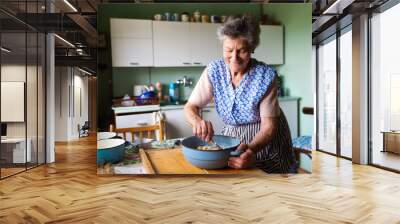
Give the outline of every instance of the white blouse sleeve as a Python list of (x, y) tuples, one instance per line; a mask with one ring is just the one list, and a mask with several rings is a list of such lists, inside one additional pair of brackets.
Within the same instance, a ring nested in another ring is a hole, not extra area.
[(280, 114), (280, 110), (277, 93), (278, 88), (277, 79), (275, 78), (269, 89), (265, 95), (263, 99), (260, 104), (260, 116), (263, 117), (278, 117)]
[(203, 72), (198, 81), (190, 96), (188, 100), (188, 102), (196, 106), (201, 108), (205, 106), (209, 103), (212, 102), (213, 97), (212, 90), (212, 86), (208, 76), (207, 67)]

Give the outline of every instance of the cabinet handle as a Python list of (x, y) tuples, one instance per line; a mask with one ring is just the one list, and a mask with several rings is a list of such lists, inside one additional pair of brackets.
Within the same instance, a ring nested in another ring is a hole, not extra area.
[(202, 110), (202, 112), (212, 112), (209, 110)]
[(142, 126), (148, 125), (148, 123), (146, 122), (138, 122), (137, 125)]
[(187, 62), (183, 62), (184, 65), (190, 65), (192, 63)]
[(193, 64), (198, 65), (202, 65), (202, 63), (200, 62), (193, 62)]
[(139, 63), (137, 62), (130, 62), (130, 65), (139, 65)]

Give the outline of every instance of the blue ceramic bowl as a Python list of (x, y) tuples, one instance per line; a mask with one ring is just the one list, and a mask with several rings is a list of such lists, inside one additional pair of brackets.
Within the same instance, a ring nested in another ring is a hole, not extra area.
[(116, 135), (116, 133), (114, 132), (97, 132), (97, 140), (102, 140), (114, 138)]
[(200, 150), (196, 148), (199, 146), (206, 146), (210, 144), (195, 136), (190, 137), (186, 138), (182, 141), (182, 151), (184, 155), (185, 159), (195, 166), (200, 168), (209, 169), (218, 169), (226, 167), (228, 164), (229, 157), (234, 156), (239, 156), (241, 152), (235, 151), (237, 147), (240, 143), (239, 139), (227, 136), (219, 135), (214, 135), (213, 141), (223, 149), (221, 150)]
[(123, 160), (125, 149), (125, 140), (119, 139), (104, 139), (106, 140), (101, 140), (97, 141), (97, 164), (99, 165), (103, 165), (106, 163), (115, 163), (119, 162)]
[(156, 97), (156, 93), (153, 91), (147, 91), (143, 93), (142, 94), (140, 97), (142, 99), (147, 99), (151, 98)]

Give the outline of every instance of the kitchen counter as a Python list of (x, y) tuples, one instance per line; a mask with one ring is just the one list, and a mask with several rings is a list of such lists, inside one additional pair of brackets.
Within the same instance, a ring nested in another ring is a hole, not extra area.
[[(160, 111), (170, 110), (183, 109), (185, 104), (184, 103), (180, 104), (176, 104), (164, 103), (165, 104), (149, 105), (138, 106), (126, 107), (113, 107), (114, 112), (117, 116), (118, 114), (135, 113), (148, 112), (157, 111), (162, 110)], [(300, 100), (300, 97), (280, 97), (277, 99), (281, 102), (286, 101), (296, 101)], [(214, 107), (214, 103), (211, 103), (206, 106), (206, 108)]]
[(115, 115), (121, 114), (132, 113), (148, 112), (155, 111), (159, 111), (160, 109), (160, 105), (144, 105), (142, 106), (121, 107), (112, 107), (112, 111), (113, 110)]
[(159, 108), (163, 111), (164, 110), (170, 110), (179, 109), (183, 109), (185, 105), (183, 104), (179, 104), (181, 105), (168, 105), (162, 106)]
[[(185, 105), (183, 104), (179, 104), (181, 105), (167, 105), (159, 107), (162, 109), (160, 110), (170, 110), (179, 109), (183, 109)], [(207, 108), (214, 107), (214, 103), (209, 103), (211, 104), (208, 104), (204, 107)]]
[[(170, 110), (183, 109), (185, 105), (186, 104), (177, 104), (179, 105), (173, 104), (166, 104), (162, 105), (158, 104), (156, 105), (145, 105), (141, 106), (123, 107), (112, 107), (112, 109), (116, 115), (123, 114), (131, 113), (135, 113), (148, 112), (157, 111), (162, 110), (160, 111)], [(214, 105), (215, 104), (211, 103), (205, 106), (207, 107), (205, 108), (214, 107)]]

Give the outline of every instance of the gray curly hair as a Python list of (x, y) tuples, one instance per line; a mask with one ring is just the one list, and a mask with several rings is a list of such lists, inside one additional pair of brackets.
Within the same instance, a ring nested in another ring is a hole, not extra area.
[(249, 45), (251, 51), (254, 51), (258, 45), (260, 41), (260, 29), (258, 21), (252, 16), (248, 14), (238, 15), (229, 16), (226, 21), (222, 26), (218, 28), (217, 33), (218, 37), (222, 42), (226, 37), (233, 38), (237, 38), (242, 37), (246, 39)]

